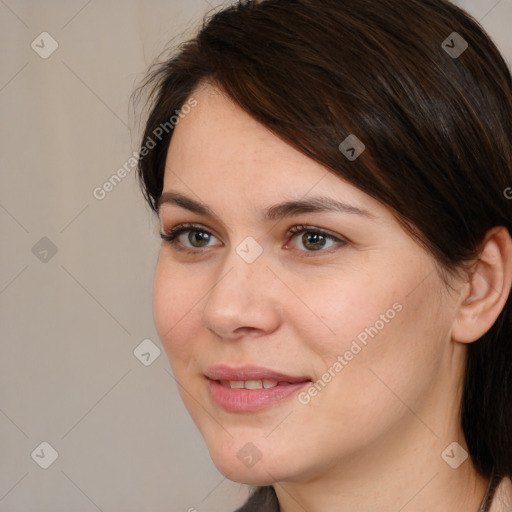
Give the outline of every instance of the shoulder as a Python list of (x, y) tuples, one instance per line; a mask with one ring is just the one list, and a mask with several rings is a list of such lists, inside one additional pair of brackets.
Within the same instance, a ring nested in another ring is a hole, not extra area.
[(508, 512), (512, 510), (512, 479), (507, 476), (502, 479), (496, 489), (489, 512)]

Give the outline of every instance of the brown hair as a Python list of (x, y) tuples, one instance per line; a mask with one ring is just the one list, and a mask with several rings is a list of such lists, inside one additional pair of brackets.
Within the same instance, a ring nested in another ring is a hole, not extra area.
[[(265, 0), (228, 6), (208, 19), (195, 38), (182, 45), (176, 53), (152, 70), (143, 86), (151, 85), (151, 107), (142, 144), (155, 136), (155, 131), (181, 108), (199, 84), (208, 80), (229, 95), (243, 110), (298, 150), (389, 207), (408, 231), (432, 254), (442, 271), (453, 272), (477, 256), (480, 241), (491, 226), (504, 225), (511, 233), (512, 203), (503, 193), (512, 183), (512, 89), (510, 72), (500, 53), (480, 25), (461, 9), (443, 0)], [(473, 463), (479, 472), (489, 478), (493, 467), (500, 474), (512, 476), (512, 308), (510, 295), (496, 323), (479, 341), (469, 344), (461, 413), (462, 426)], [(172, 130), (167, 130), (152, 150), (141, 156), (138, 170), (143, 192), (152, 209), (156, 212), (163, 185), (164, 166)], [(272, 487), (259, 488), (242, 510), (277, 510), (277, 501)], [(350, 162), (337, 146), (352, 133), (366, 145), (366, 150), (356, 159)], [(469, 46), (459, 56), (448, 49), (463, 49), (464, 40)]]

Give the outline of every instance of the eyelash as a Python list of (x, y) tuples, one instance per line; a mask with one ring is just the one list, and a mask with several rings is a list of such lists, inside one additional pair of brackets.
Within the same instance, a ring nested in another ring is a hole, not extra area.
[[(170, 245), (177, 250), (196, 255), (203, 251), (200, 247), (193, 249), (183, 246), (177, 239), (180, 235), (189, 231), (195, 231), (212, 235), (212, 233), (200, 225), (194, 224), (181, 224), (166, 232), (159, 235), (165, 243)], [(304, 225), (298, 225), (289, 229), (286, 236), (293, 238), (300, 234), (309, 233), (314, 234), (318, 234), (336, 243), (340, 247), (347, 245), (348, 241), (330, 234), (320, 229)], [(320, 253), (324, 254), (332, 252), (332, 247), (325, 250), (321, 249), (314, 251), (297, 250), (303, 253), (305, 257), (316, 255)]]

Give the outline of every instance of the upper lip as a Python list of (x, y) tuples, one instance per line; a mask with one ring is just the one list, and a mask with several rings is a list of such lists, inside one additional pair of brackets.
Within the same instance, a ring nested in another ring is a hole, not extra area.
[(224, 365), (217, 365), (209, 368), (205, 373), (206, 377), (212, 380), (238, 381), (261, 380), (267, 379), (279, 382), (286, 382), (293, 383), (311, 381), (307, 376), (293, 376), (262, 367), (255, 366), (231, 367)]

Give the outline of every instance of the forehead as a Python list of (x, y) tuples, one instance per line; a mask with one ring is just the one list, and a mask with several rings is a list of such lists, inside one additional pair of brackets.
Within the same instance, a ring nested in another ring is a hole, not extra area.
[(365, 204), (367, 208), (382, 210), (383, 205), (335, 174), (330, 170), (298, 151), (249, 115), (220, 90), (210, 85), (200, 87), (190, 96), (198, 103), (176, 125), (168, 151), (164, 181), (164, 191), (170, 189), (191, 195), (191, 191), (198, 196), (222, 203), (227, 197), (233, 201), (237, 197), (247, 203), (259, 202), (265, 205), (283, 200), (283, 196), (289, 199), (301, 198), (307, 195), (328, 194), (339, 199), (349, 199), (356, 204)]
[[(293, 172), (299, 179), (301, 168), (310, 163), (310, 159), (298, 152), (246, 113), (221, 91), (211, 86), (203, 86), (192, 94), (198, 105), (182, 118), (174, 130), (169, 149), (167, 162), (175, 173), (186, 169), (187, 173), (198, 172), (203, 174), (214, 168), (219, 179), (222, 174), (238, 171), (240, 178), (244, 169), (251, 169), (253, 177), (255, 171), (260, 170), (257, 174), (270, 174), (278, 167), (283, 172)], [(321, 168), (320, 173), (325, 174), (325, 170)]]

